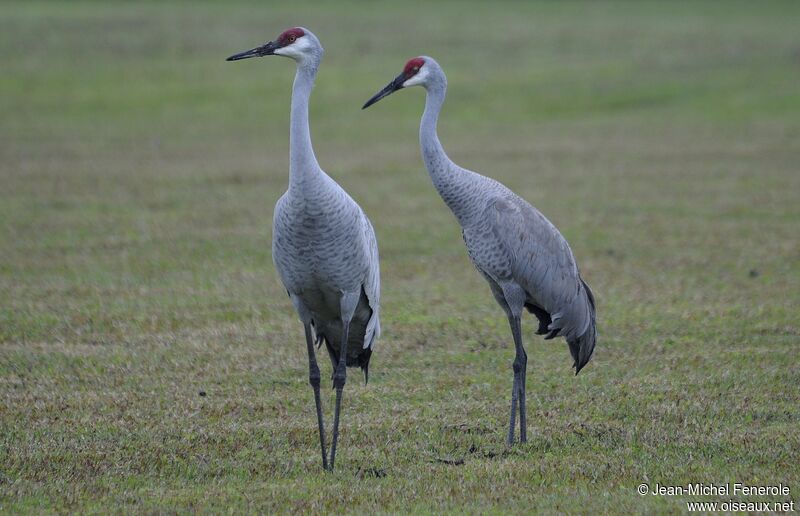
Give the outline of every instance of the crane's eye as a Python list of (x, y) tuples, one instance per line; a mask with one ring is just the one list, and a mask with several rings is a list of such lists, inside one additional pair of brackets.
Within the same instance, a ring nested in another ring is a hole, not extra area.
[(294, 35), (289, 35), (288, 38), (289, 43), (294, 43), (296, 39), (296, 36)]
[(412, 70), (415, 74), (416, 73), (420, 70), (420, 67), (418, 66), (414, 66)]

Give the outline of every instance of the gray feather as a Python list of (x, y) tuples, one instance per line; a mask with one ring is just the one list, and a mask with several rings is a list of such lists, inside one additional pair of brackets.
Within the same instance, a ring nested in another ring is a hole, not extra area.
[(318, 343), (325, 343), (335, 367), (342, 345), (342, 304), (345, 299), (355, 299), (348, 340), (346, 365), (362, 367), (366, 374), (371, 353), (379, 333), (380, 276), (377, 240), (371, 223), (358, 204), (332, 179), (320, 168), (312, 148), (308, 120), (308, 102), (323, 49), (314, 35), (305, 31), (318, 48), (309, 60), (299, 60), (293, 90), (290, 135), (290, 175), (289, 188), (276, 204), (273, 220), (273, 260), (282, 282), (293, 301), (302, 321), (311, 324)]
[[(518, 315), (525, 308), (536, 316), (539, 322), (538, 334), (546, 334), (546, 339), (562, 336), (567, 340), (577, 373), (592, 357), (596, 339), (594, 299), (590, 289), (582, 279), (568, 243), (554, 225), (535, 208), (499, 182), (458, 166), (449, 159), (439, 141), (436, 126), (446, 90), (446, 79), (439, 65), (431, 58), (424, 56), (428, 74), (425, 86), (428, 92), (425, 109), (420, 126), (420, 140), (422, 156), (434, 185), (459, 222), (470, 259), (488, 282), (497, 301), (510, 314)], [(524, 290), (524, 296), (507, 297), (506, 292), (518, 292)]]

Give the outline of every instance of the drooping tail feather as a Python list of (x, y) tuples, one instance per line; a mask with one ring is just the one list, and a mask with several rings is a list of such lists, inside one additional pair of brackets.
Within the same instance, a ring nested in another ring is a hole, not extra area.
[(584, 366), (588, 363), (592, 356), (595, 345), (596, 337), (596, 329), (593, 321), (586, 332), (579, 338), (572, 340), (568, 340), (569, 349), (574, 360), (575, 375), (577, 375)]
[(580, 336), (568, 341), (569, 348), (574, 361), (573, 367), (576, 369), (576, 376), (584, 366), (588, 363), (592, 356), (595, 347), (596, 339), (595, 304), (593, 293), (587, 284), (581, 278), (581, 282), (586, 293), (590, 308), (591, 321), (585, 332)]
[(359, 357), (359, 365), (364, 374), (365, 381), (365, 385), (368, 384), (368, 371), (369, 363), (372, 352), (371, 346), (363, 350)]

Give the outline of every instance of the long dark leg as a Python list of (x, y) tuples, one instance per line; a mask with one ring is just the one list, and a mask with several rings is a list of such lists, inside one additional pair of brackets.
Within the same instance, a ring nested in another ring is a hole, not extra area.
[[(527, 442), (526, 403), (526, 377), (527, 355), (522, 344), (520, 316), (510, 316), (509, 320), (515, 344), (516, 354), (513, 366), (515, 378), (516, 396), (518, 398), (520, 415), (520, 442)], [(510, 423), (511, 428), (510, 433), (510, 439), (513, 440), (513, 408), (512, 410), (512, 419)], [(512, 408), (513, 406), (513, 400), (514, 396), (512, 396)]]
[(336, 390), (336, 399), (334, 421), (333, 433), (331, 449), (330, 470), (334, 469), (337, 444), (342, 395), (344, 386), (346, 382), (346, 369), (347, 343), (349, 335), (349, 321), (343, 322), (342, 337), (339, 362), (334, 373), (334, 386)]
[(314, 392), (321, 450), (322, 457), (323, 469), (327, 470), (327, 456), (325, 442), (324, 422), (322, 412), (320, 392), (320, 385), (321, 379), (320, 370), (317, 364), (310, 325), (306, 324), (304, 326), (309, 358), (309, 382), (312, 387)]
[(512, 390), (512, 396), (507, 443), (508, 447), (512, 445), (514, 441), (514, 437), (516, 420), (516, 415), (518, 400), (518, 395), (519, 391), (518, 387), (519, 383), (519, 376), (516, 370), (516, 360), (514, 366), (514, 374)]
[(527, 442), (527, 429), (526, 406), (526, 367), (527, 355), (525, 354), (520, 381), (519, 391), (520, 391), (519, 397), (520, 421), (520, 442), (524, 443)]

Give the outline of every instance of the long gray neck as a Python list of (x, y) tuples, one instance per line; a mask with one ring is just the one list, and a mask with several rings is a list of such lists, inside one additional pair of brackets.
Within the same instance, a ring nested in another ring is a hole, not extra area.
[(291, 103), (290, 130), (290, 151), (289, 162), (290, 174), (289, 189), (296, 188), (301, 189), (308, 183), (321, 175), (321, 171), (313, 150), (310, 133), (308, 115), (309, 101), (319, 64), (318, 62), (303, 63), (299, 61), (294, 82)]
[(460, 222), (462, 226), (468, 221), (471, 214), (469, 199), (469, 179), (470, 173), (460, 168), (451, 161), (445, 152), (439, 140), (437, 132), (437, 122), (446, 94), (446, 83), (443, 79), (427, 86), (427, 91), (425, 109), (420, 124), (420, 143), (423, 160), (428, 170), (432, 182), (442, 198)]

